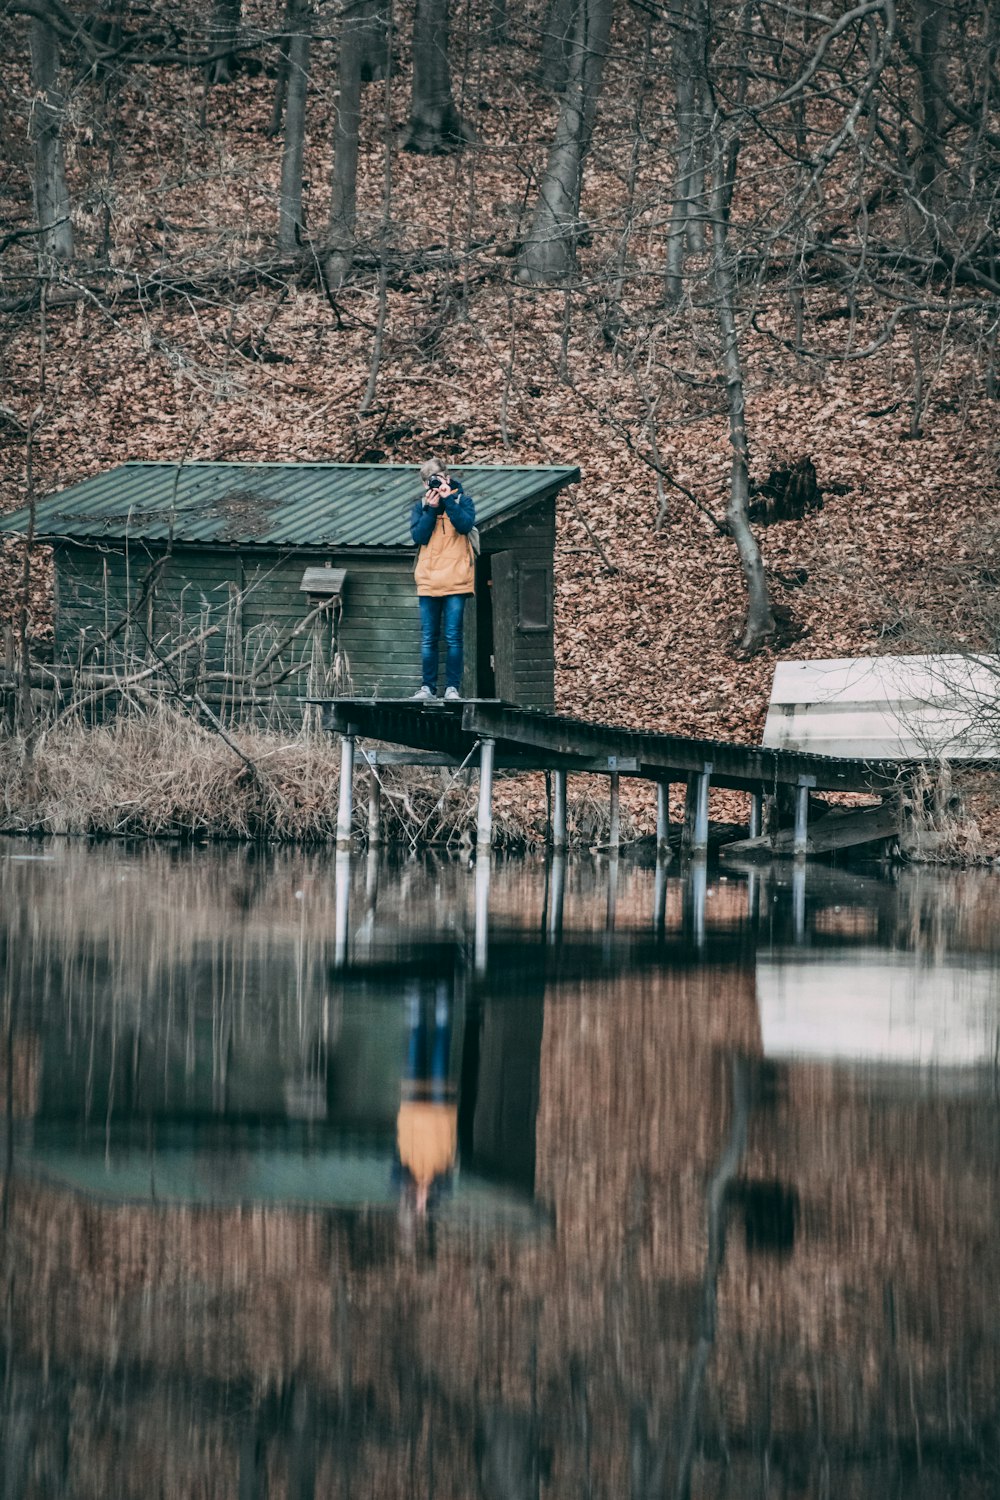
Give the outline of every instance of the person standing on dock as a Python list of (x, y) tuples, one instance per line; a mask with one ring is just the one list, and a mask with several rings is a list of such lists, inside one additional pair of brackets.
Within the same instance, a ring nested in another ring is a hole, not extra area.
[(466, 598), (475, 591), (476, 515), (472, 499), (437, 460), (430, 459), (421, 466), (420, 473), (425, 489), (423, 497), (413, 504), (410, 521), (411, 536), (418, 549), (414, 572), (421, 619), (422, 684), (414, 698), (428, 701), (437, 697), (439, 639), (443, 628), (446, 647), (446, 701), (459, 701), (464, 663), (464, 614)]

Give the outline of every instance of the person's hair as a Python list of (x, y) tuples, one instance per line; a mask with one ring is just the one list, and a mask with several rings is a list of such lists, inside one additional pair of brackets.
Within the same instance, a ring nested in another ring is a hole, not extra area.
[(432, 458), (424, 462), (420, 467), (420, 474), (422, 482), (426, 485), (430, 478), (436, 474), (447, 476), (449, 472), (446, 465), (442, 465), (439, 460)]

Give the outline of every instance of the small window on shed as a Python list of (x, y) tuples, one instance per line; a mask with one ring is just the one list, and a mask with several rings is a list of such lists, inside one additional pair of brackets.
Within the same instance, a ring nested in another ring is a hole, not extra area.
[(521, 631), (541, 631), (550, 629), (552, 621), (552, 588), (551, 569), (545, 566), (521, 565), (518, 572), (518, 624)]

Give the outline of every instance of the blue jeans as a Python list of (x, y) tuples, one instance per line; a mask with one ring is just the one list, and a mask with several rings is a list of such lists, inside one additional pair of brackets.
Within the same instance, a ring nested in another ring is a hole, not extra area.
[(449, 1080), (452, 1022), (452, 1011), (448, 985), (443, 981), (437, 981), (432, 999), (427, 985), (411, 980), (406, 989), (409, 1030), (407, 1061), (404, 1076), (404, 1097), (426, 1098), (436, 1102), (443, 1102), (454, 1097), (454, 1089)]
[(460, 689), (463, 675), (463, 645), (465, 593), (438, 597), (419, 596), (421, 628), (422, 668), (422, 683), (433, 692), (437, 693), (438, 667), (438, 647), (443, 622), (446, 651), (446, 688)]

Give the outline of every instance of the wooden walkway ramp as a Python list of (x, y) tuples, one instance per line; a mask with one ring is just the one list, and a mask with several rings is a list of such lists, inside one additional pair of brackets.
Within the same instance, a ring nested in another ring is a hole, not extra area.
[[(897, 830), (900, 816), (899, 786), (913, 766), (894, 760), (844, 759), (790, 750), (626, 729), (481, 699), (456, 702), (344, 697), (311, 700), (320, 710), (325, 728), (342, 736), (341, 816), (338, 822), (338, 843), (349, 841), (351, 822), (350, 792), (357, 748), (373, 772), (368, 834), (378, 838), (377, 766), (399, 764), (478, 768), (481, 782), (477, 838), (488, 847), (492, 826), (492, 779), (495, 770), (552, 772), (554, 777), (551, 841), (557, 850), (566, 843), (566, 775), (582, 772), (610, 777), (611, 845), (618, 843), (618, 782), (622, 775), (646, 779), (657, 786), (657, 844), (663, 850), (668, 845), (667, 794), (670, 784), (683, 783), (687, 789), (683, 847), (696, 854), (708, 847), (708, 794), (711, 785), (749, 792), (752, 799), (748, 835), (733, 850), (804, 854), (889, 837)], [(882, 806), (827, 814), (810, 830), (810, 794), (827, 791), (866, 793), (882, 796)], [(770, 819), (771, 833), (762, 833), (764, 800), (787, 816)]]

